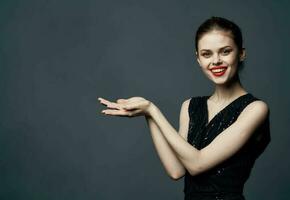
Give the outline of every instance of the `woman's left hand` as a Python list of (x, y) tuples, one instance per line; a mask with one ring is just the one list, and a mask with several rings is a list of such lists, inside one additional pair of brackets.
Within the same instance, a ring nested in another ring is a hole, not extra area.
[(154, 106), (153, 103), (147, 100), (142, 97), (133, 97), (126, 99), (119, 99), (115, 102), (117, 103), (111, 102), (103, 98), (99, 97), (98, 100), (99, 100), (101, 104), (106, 105), (108, 109), (103, 110), (102, 113), (106, 114), (107, 115), (113, 115), (127, 117), (132, 117), (144, 115), (145, 116), (150, 116), (151, 114), (152, 107)]

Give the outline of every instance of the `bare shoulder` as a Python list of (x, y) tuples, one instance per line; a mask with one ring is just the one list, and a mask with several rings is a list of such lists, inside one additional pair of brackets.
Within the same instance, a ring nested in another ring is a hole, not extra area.
[(254, 112), (258, 112), (260, 114), (264, 115), (268, 113), (269, 111), (269, 107), (267, 103), (261, 100), (258, 100), (254, 101), (247, 106), (246, 105), (245, 112), (249, 112), (253, 113)]
[(188, 110), (191, 98), (184, 100), (181, 106), (180, 114), (179, 119), (179, 133), (185, 140), (187, 137), (188, 127), (189, 121), (189, 117)]
[(180, 115), (180, 117), (184, 118), (183, 119), (190, 116), (188, 116), (188, 111), (191, 98), (184, 100), (181, 106)]
[(246, 106), (244, 110), (243, 110), (238, 118), (241, 121), (248, 123), (257, 122), (253, 124), (261, 123), (267, 116), (269, 112), (269, 107), (266, 102), (265, 102), (261, 100), (257, 100), (250, 103), (250, 104)]
[(191, 98), (184, 100), (184, 102), (182, 104), (183, 106), (188, 108)]

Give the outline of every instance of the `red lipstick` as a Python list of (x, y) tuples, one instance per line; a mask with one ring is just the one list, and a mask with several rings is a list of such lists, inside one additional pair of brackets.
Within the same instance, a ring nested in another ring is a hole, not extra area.
[(225, 66), (215, 66), (211, 68), (210, 71), (211, 71), (213, 75), (218, 77), (224, 75), (227, 69), (227, 67)]

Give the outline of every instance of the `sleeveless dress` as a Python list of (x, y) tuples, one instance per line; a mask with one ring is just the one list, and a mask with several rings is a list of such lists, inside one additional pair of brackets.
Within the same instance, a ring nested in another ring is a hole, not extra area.
[[(210, 169), (197, 175), (192, 176), (186, 171), (184, 179), (184, 188), (185, 200), (245, 200), (243, 193), (244, 184), (249, 177), (250, 173), (255, 161), (265, 149), (270, 142), (269, 112), (266, 120), (259, 126), (241, 149), (236, 153), (225, 161)], [(212, 120), (207, 125), (208, 119), (208, 113), (207, 100), (210, 96), (203, 96), (191, 97), (188, 110), (190, 118), (187, 141), (196, 148), (200, 150), (212, 142), (211, 141), (225, 129), (235, 122), (238, 117), (245, 107), (252, 102), (260, 99), (254, 97), (250, 92), (239, 97), (234, 100), (214, 116)]]

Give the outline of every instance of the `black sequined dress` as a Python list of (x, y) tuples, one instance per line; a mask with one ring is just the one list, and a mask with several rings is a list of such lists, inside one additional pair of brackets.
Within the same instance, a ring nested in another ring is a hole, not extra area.
[[(184, 188), (185, 200), (245, 200), (243, 193), (244, 184), (248, 178), (255, 161), (264, 150), (271, 140), (270, 136), (269, 115), (261, 126), (257, 128), (252, 136), (240, 150), (228, 159), (220, 164), (204, 172), (194, 176), (191, 176), (187, 170), (184, 179)], [(187, 141), (196, 148), (200, 150), (206, 146), (220, 133), (234, 122), (246, 106), (259, 98), (254, 97), (250, 92), (237, 98), (215, 115), (211, 121), (207, 124), (208, 120), (208, 115), (207, 100), (210, 96), (203, 96), (191, 97), (188, 110), (190, 118)]]

